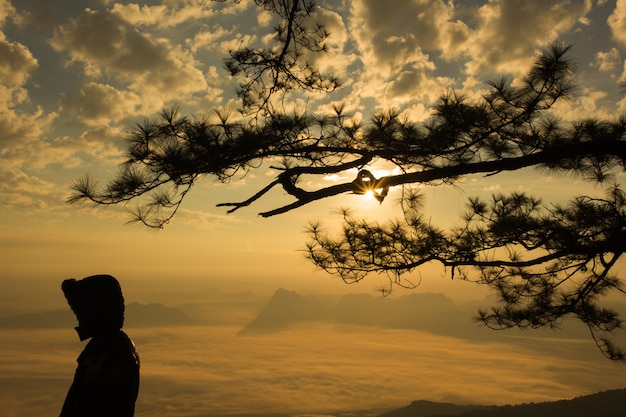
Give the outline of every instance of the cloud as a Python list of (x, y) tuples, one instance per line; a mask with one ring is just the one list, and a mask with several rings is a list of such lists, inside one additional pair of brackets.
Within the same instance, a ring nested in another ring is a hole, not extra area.
[(274, 17), (270, 11), (268, 10), (260, 10), (257, 15), (257, 23), (262, 27), (266, 27), (270, 26), (270, 25), (274, 19)]
[(86, 82), (77, 94), (66, 94), (61, 100), (59, 111), (62, 117), (70, 118), (79, 122), (86, 126), (100, 126), (119, 123), (127, 120), (129, 116), (133, 117), (143, 110), (143, 102), (140, 96), (136, 93), (131, 91), (119, 90), (110, 85), (93, 82)]
[[(237, 327), (192, 327), (126, 330), (136, 342), (142, 362), (142, 379), (136, 413), (137, 417), (173, 417), (254, 413), (262, 410), (266, 413), (330, 413), (378, 408), (396, 409), (419, 399), (478, 404), (509, 404), (563, 399), (622, 386), (623, 374), (621, 369), (575, 341), (567, 343), (548, 343), (538, 339), (505, 339), (506, 343), (469, 342), (456, 338), (437, 336), (421, 332), (380, 329), (376, 331), (350, 326), (335, 328), (328, 325), (317, 325), (265, 336), (237, 337)], [(0, 331), (0, 343), (6, 347), (0, 360), (0, 399), (7, 415), (53, 415), (59, 412), (63, 398), (70, 385), (76, 358), (82, 347), (72, 329), (47, 331)]]
[(352, 11), (355, 18), (355, 29), (361, 25), (358, 35), (360, 43), (364, 46), (366, 51), (373, 56), (380, 65), (385, 65), (391, 68), (402, 66), (409, 62), (420, 62), (424, 60), (423, 50), (438, 51), (447, 56), (455, 56), (471, 34), (467, 25), (460, 21), (451, 21), (454, 15), (454, 6), (439, 0), (378, 2), (374, 0), (363, 0), (353, 3)]
[(6, 40), (1, 32), (0, 35), (0, 76), (1, 84), (10, 87), (18, 87), (24, 84), (30, 78), (32, 74), (38, 67), (38, 62), (27, 47), (17, 42), (13, 42)]
[(614, 47), (609, 50), (605, 52), (603, 51), (598, 51), (595, 55), (595, 61), (590, 64), (590, 65), (599, 69), (600, 71), (605, 72), (611, 71), (616, 68), (620, 60), (620, 51)]
[(145, 4), (141, 6), (136, 3), (121, 4), (116, 2), (111, 9), (111, 13), (115, 14), (129, 23), (134, 26), (155, 26), (161, 28), (166, 28), (180, 25), (190, 20), (195, 20), (205, 18), (214, 14), (210, 9), (191, 3), (179, 8), (174, 7), (170, 7), (166, 4), (150, 5)]
[[(415, 34), (416, 28), (416, 13), (410, 7), (416, 4), (415, 2), (408, 3), (403, 1), (399, 2), (393, 1), (384, 3), (370, 0), (360, 0), (352, 3), (352, 18), (351, 27), (359, 48), (365, 66), (364, 71), (384, 71), (384, 75), (388, 76), (397, 71), (403, 66), (425, 61), (428, 57), (422, 52), (422, 42), (419, 42)], [(428, 37), (428, 31), (424, 32)]]
[[(54, 119), (54, 115), (46, 116), (40, 107), (32, 108), (26, 84), (40, 65), (26, 45), (6, 38), (4, 32), (0, 31), (0, 133), (0, 144), (7, 148), (12, 144), (21, 140), (31, 140), (37, 137), (43, 132), (50, 121)], [(9, 19), (18, 19), (15, 11), (7, 1), (0, 1), (0, 26)], [(0, 158), (5, 157), (6, 148), (0, 152)]]
[(84, 14), (72, 19), (66, 24), (56, 28), (50, 43), (55, 50), (68, 52), (71, 62), (82, 63), (87, 76), (92, 78), (110, 75), (121, 81), (129, 83), (129, 89), (145, 95), (157, 103), (185, 96), (206, 89), (206, 84), (203, 75), (190, 53), (178, 46), (173, 46), (167, 41), (157, 40), (146, 34), (140, 32), (125, 20), (115, 14), (87, 9)]
[(232, 51), (237, 50), (243, 45), (253, 44), (257, 41), (257, 36), (253, 34), (236, 34), (230, 39), (224, 40), (219, 43), (219, 50), (224, 53), (229, 53)]
[(441, 92), (454, 82), (446, 76), (431, 77), (438, 68), (430, 55), (431, 52), (451, 59), (455, 58), (470, 34), (469, 28), (460, 21), (451, 21), (454, 14), (454, 7), (438, 0), (424, 1), (400, 1), (382, 2), (370, 0), (362, 0), (352, 3), (352, 17), (350, 28), (359, 51), (362, 62), (361, 77), (356, 87), (358, 96), (376, 97), (382, 107), (412, 106), (419, 102), (429, 103), (435, 101)]
[(124, 127), (116, 126), (101, 125), (84, 131), (76, 137), (68, 136), (60, 137), (50, 141), (51, 146), (60, 153), (66, 152), (66, 158), (73, 156), (78, 163), (72, 164), (67, 160), (64, 165), (67, 169), (85, 165), (85, 157), (90, 157), (89, 163), (94, 163), (96, 160), (106, 165), (103, 171), (111, 171), (116, 169), (118, 164), (122, 163), (126, 158), (124, 151), (125, 140), (127, 133)]
[(115, 74), (132, 76), (146, 72), (154, 65), (158, 65), (165, 57), (165, 51), (158, 44), (136, 30), (124, 20), (111, 13), (88, 9), (81, 16), (71, 19), (69, 23), (56, 28), (50, 43), (55, 50), (68, 52), (72, 60), (100, 66), (104, 69)]
[[(38, 178), (23, 171), (24, 166), (46, 155), (38, 152), (45, 144), (41, 139), (49, 130), (52, 123), (57, 117), (56, 113), (46, 113), (41, 106), (32, 105), (27, 85), (40, 64), (27, 46), (7, 38), (4, 32), (0, 31), (0, 133), (0, 204), (6, 207), (45, 210), (49, 208), (51, 199), (56, 198), (52, 182)], [(20, 19), (15, 10), (8, 2), (0, 0), (0, 29), (7, 20), (19, 21)]]
[(221, 214), (213, 214), (203, 211), (184, 209), (180, 209), (177, 218), (177, 223), (186, 225), (205, 230), (209, 230), (213, 229), (218, 225), (222, 225), (229, 222), (239, 223), (241, 220), (234, 217)]
[(112, 4), (110, 11), (134, 26), (152, 26), (161, 29), (178, 27), (186, 23), (199, 21), (208, 19), (218, 14), (222, 15), (231, 15), (238, 14), (247, 9), (253, 7), (252, 2), (245, 2), (242, 4), (233, 1), (221, 2), (215, 2), (211, 0), (200, 1), (200, 0), (171, 0), (159, 1), (152, 5), (148, 4), (130, 3), (123, 4), (110, 0), (104, 0), (104, 4)]
[(201, 49), (214, 50), (219, 50), (218, 40), (230, 35), (234, 32), (234, 29), (228, 29), (216, 24), (209, 27), (205, 25), (201, 30), (194, 34), (193, 39), (189, 39), (186, 41), (189, 46), (190, 50), (194, 53)]
[(57, 192), (55, 185), (53, 183), (34, 176), (29, 175), (19, 170), (0, 170), (0, 206), (30, 210), (45, 211), (50, 208), (50, 198), (54, 199)]
[(607, 19), (607, 23), (611, 30), (612, 35), (614, 39), (624, 45), (626, 45), (626, 0), (617, 0), (616, 3), (615, 8), (612, 13)]
[(466, 65), (466, 72), (472, 76), (479, 74), (495, 74), (505, 72), (516, 74), (525, 73), (532, 63), (532, 59), (538, 47), (544, 47), (557, 40), (560, 35), (570, 30), (585, 17), (592, 7), (591, 1), (575, 2), (559, 0), (537, 0), (518, 2), (496, 0), (484, 4), (477, 10), (479, 21), (466, 54), (471, 59)]
[(355, 53), (346, 53), (346, 46), (349, 39), (348, 30), (342, 16), (335, 11), (320, 7), (316, 7), (311, 14), (312, 20), (313, 21), (324, 26), (329, 35), (324, 44), (327, 49), (324, 53), (313, 53), (305, 54), (304, 61), (312, 64), (323, 73), (332, 73), (337, 76), (345, 79), (348, 69), (356, 59)]
[(10, 0), (0, 0), (0, 27), (4, 25), (4, 24), (9, 18), (14, 19), (16, 16), (16, 11), (12, 4), (11, 4)]
[(584, 86), (575, 97), (567, 101), (558, 102), (553, 108), (554, 112), (559, 115), (560, 120), (567, 122), (573, 122), (577, 120), (583, 120), (595, 117), (607, 120), (613, 120), (615, 116), (615, 112), (614, 103), (610, 102), (606, 103), (608, 95), (606, 91), (598, 90)]
[(42, 108), (38, 106), (33, 110), (29, 110), (26, 106), (20, 107), (28, 103), (28, 94), (27, 90), (21, 88), (11, 89), (4, 86), (0, 85), (0, 133), (0, 144), (4, 149), (0, 149), (0, 158), (4, 157), (12, 151), (8, 148), (19, 143), (26, 144), (34, 140), (38, 140), (44, 132), (48, 130), (51, 122), (58, 116), (54, 113), (45, 114)]

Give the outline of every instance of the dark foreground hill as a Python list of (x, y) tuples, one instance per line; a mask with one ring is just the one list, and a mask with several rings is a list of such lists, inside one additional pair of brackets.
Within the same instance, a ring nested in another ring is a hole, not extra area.
[(320, 414), (293, 414), (271, 413), (237, 414), (229, 415), (228, 417), (348, 417), (622, 417), (626, 416), (626, 389), (599, 392), (591, 395), (578, 397), (573, 399), (548, 402), (501, 406), (459, 405), (448, 403), (442, 403), (423, 400), (415, 401), (406, 407), (386, 412), (371, 410), (359, 410)]
[(445, 416), (468, 417), (622, 417), (626, 416), (626, 389), (599, 392), (595, 394), (579, 397), (569, 400), (563, 400), (552, 402), (532, 403), (516, 405), (496, 406), (464, 406), (426, 401), (416, 401), (405, 407), (382, 414), (380, 417), (441, 417)]

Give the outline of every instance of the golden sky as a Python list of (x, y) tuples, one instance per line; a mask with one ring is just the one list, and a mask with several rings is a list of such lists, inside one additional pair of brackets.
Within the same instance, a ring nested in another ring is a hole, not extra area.
[[(216, 203), (244, 200), (273, 178), (262, 170), (229, 184), (218, 184), (207, 178), (196, 186), (172, 223), (159, 232), (125, 224), (124, 207), (82, 208), (66, 204), (72, 182), (86, 173), (108, 180), (124, 157), (124, 136), (129, 127), (167, 106), (178, 105), (188, 114), (236, 107), (234, 84), (221, 65), (228, 50), (244, 42), (263, 43), (274, 22), (251, 1), (217, 3), (193, 0), (148, 0), (140, 2), (119, 2), (112, 0), (0, 0), (0, 285), (0, 307), (24, 311), (26, 295), (40, 307), (64, 307), (59, 283), (66, 278), (109, 272), (120, 279), (132, 299), (143, 299), (145, 290), (217, 287), (271, 292), (279, 286), (303, 291), (372, 292), (385, 280), (374, 276), (356, 288), (315, 270), (303, 257), (307, 221), (320, 218), (332, 224), (337, 208), (349, 206), (376, 220), (399, 215), (391, 197), (381, 205), (350, 195), (316, 203), (275, 218), (261, 219), (256, 213), (275, 207), (285, 197), (278, 191), (229, 216)], [(617, 84), (626, 78), (626, 1), (591, 0), (467, 1), (419, 0), (319, 1), (316, 15), (331, 33), (328, 54), (316, 58), (316, 66), (335, 72), (346, 84), (335, 94), (289, 103), (316, 111), (327, 111), (332, 103), (347, 102), (347, 111), (367, 120), (376, 110), (395, 107), (414, 119), (423, 120), (440, 93), (455, 87), (471, 97), (486, 89), (484, 82), (501, 74), (523, 75), (540, 49), (556, 41), (572, 42), (579, 94), (556, 112), (565, 121), (591, 116), (610, 118), (626, 110), (626, 101)], [(530, 192), (549, 201), (563, 201), (582, 192), (603, 192), (574, 178), (552, 178), (544, 172), (527, 171), (500, 176), (466, 178), (458, 187), (428, 189), (427, 210), (432, 219), (451, 224), (468, 197), (515, 190)], [(423, 291), (444, 291), (452, 296), (481, 298), (484, 292), (450, 280), (437, 268), (422, 271)]]
[[(72, 182), (87, 173), (105, 181), (113, 176), (118, 163), (123, 160), (125, 131), (136, 122), (155, 115), (162, 107), (177, 104), (188, 114), (235, 107), (234, 84), (221, 65), (229, 49), (244, 42), (262, 43), (273, 24), (270, 14), (257, 10), (252, 1), (228, 2), (159, 0), (139, 3), (98, 0), (80, 1), (0, 0), (0, 225), (2, 280), (49, 280), (55, 284), (64, 277), (111, 271), (130, 280), (179, 276), (208, 280), (222, 278), (250, 280), (312, 275), (313, 268), (301, 260), (307, 220), (329, 218), (339, 208), (365, 206), (366, 215), (381, 218), (398, 216), (392, 200), (380, 206), (351, 195), (324, 201), (274, 219), (259, 219), (255, 213), (274, 207), (283, 197), (278, 191), (230, 216), (214, 204), (245, 199), (267, 182), (272, 173), (260, 171), (227, 185), (215, 184), (210, 177), (197, 185), (171, 225), (159, 233), (126, 226), (123, 208), (83, 209), (65, 203)], [(484, 82), (501, 74), (522, 75), (539, 49), (557, 40), (573, 43), (580, 94), (558, 113), (566, 121), (583, 116), (614, 117), (626, 104), (616, 85), (623, 77), (626, 40), (626, 1), (445, 2), (440, 0), (404, 1), (361, 0), (348, 2), (321, 2), (315, 14), (331, 33), (328, 53), (316, 58), (318, 67), (334, 71), (346, 84), (335, 95), (307, 97), (307, 109), (323, 112), (332, 103), (347, 102), (347, 111), (365, 119), (378, 109), (395, 107), (417, 120), (424, 118), (439, 94), (452, 86), (472, 96), (487, 88)], [(585, 187), (573, 178), (552, 178), (533, 171), (494, 178), (469, 178), (456, 189), (432, 189), (427, 210), (451, 223), (469, 196), (521, 189), (551, 200), (567, 199)], [(316, 276), (315, 282), (330, 280)]]

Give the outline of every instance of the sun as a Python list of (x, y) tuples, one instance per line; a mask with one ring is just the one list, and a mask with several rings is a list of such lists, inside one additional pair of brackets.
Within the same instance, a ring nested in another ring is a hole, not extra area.
[(383, 199), (385, 198), (386, 194), (383, 189), (367, 189), (363, 194), (363, 196), (368, 205), (371, 203), (381, 204)]
[(366, 190), (364, 194), (364, 196), (367, 200), (371, 200), (371, 201), (375, 200), (374, 194), (374, 190)]

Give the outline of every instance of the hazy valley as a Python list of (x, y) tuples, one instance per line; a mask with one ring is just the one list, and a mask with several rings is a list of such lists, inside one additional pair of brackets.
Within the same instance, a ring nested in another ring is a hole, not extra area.
[[(142, 356), (142, 387), (137, 416), (293, 415), (378, 416), (394, 417), (447, 415), (484, 416), (542, 415), (528, 404), (563, 400), (625, 387), (624, 367), (602, 358), (582, 327), (566, 324), (562, 331), (498, 332), (487, 329), (472, 321), (478, 308), (488, 306), (488, 302), (455, 303), (441, 294), (411, 294), (389, 298), (366, 294), (333, 295), (303, 294), (279, 288), (271, 297), (260, 297), (248, 292), (227, 294), (211, 289), (166, 305), (152, 302), (127, 302), (126, 329), (135, 340)], [(4, 351), (0, 364), (0, 402), (7, 404), (8, 416), (23, 417), (56, 413), (70, 381), (77, 356), (82, 347), (72, 330), (76, 321), (69, 309), (0, 315), (0, 343)], [(561, 414), (553, 408), (550, 415), (587, 416), (592, 414)], [(505, 407), (505, 405), (527, 403), (522, 407)], [(465, 407), (471, 405), (500, 407)]]

